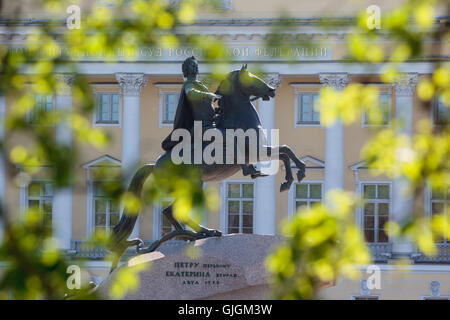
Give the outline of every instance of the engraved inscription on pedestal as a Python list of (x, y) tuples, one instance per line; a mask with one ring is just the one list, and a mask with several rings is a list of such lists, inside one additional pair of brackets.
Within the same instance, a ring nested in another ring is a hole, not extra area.
[(103, 298), (108, 298), (109, 287), (119, 269), (139, 265), (145, 267), (139, 274), (140, 286), (139, 291), (128, 293), (124, 299), (164, 299), (168, 300), (175, 299), (259, 299), (270, 298), (269, 280), (264, 265), (264, 260), (274, 247), (280, 242), (280, 238), (275, 236), (235, 234), (223, 236), (219, 238), (210, 238), (196, 241), (195, 245), (202, 254), (194, 260), (186, 256), (186, 249), (190, 244), (182, 244), (171, 247), (162, 247), (158, 251), (134, 257), (115, 271), (100, 285), (99, 290)]
[(172, 270), (167, 270), (164, 277), (170, 277), (179, 278), (182, 285), (203, 285), (207, 286), (211, 285), (216, 286), (229, 279), (239, 278), (239, 274), (230, 270), (231, 264), (208, 263), (204, 263), (192, 261), (185, 261), (183, 262), (175, 262)]

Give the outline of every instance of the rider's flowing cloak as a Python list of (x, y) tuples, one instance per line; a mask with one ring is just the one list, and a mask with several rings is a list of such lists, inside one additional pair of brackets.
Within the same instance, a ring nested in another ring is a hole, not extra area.
[(169, 135), (163, 140), (162, 144), (162, 148), (166, 151), (170, 151), (175, 145), (179, 143), (179, 141), (172, 141), (172, 135), (174, 130), (179, 129), (185, 129), (190, 131), (194, 124), (190, 103), (186, 96), (185, 89), (186, 81), (182, 86), (181, 90), (178, 103), (173, 125), (173, 129)]

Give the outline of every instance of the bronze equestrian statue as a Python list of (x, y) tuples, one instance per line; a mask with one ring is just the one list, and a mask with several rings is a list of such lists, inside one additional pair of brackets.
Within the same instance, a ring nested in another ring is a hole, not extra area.
[[(221, 83), (215, 93), (210, 93), (206, 87), (197, 80), (198, 64), (194, 56), (185, 60), (182, 68), (183, 74), (186, 79), (182, 87), (174, 122), (174, 129), (185, 129), (192, 133), (194, 121), (201, 121), (203, 133), (207, 130), (218, 130), (225, 138), (227, 129), (240, 129), (245, 130), (252, 129), (258, 132), (263, 129), (257, 112), (251, 101), (260, 98), (267, 100), (275, 96), (275, 88), (271, 87), (258, 77), (249, 72), (246, 64), (239, 70), (232, 71)], [(203, 227), (191, 220), (186, 223), (198, 232), (188, 230), (173, 216), (172, 204), (163, 209), (163, 213), (173, 226), (175, 230), (166, 234), (159, 240), (144, 248), (142, 239), (128, 239), (135, 225), (139, 212), (129, 212), (125, 208), (118, 224), (113, 228), (109, 248), (115, 255), (111, 271), (116, 267), (126, 249), (131, 246), (137, 246), (137, 253), (145, 253), (154, 251), (163, 243), (173, 238), (192, 240), (216, 236), (221, 236), (221, 231)], [(264, 175), (250, 163), (249, 148), (246, 144), (244, 150), (238, 150), (234, 144), (234, 162), (224, 161), (220, 163), (182, 164), (200, 169), (202, 182), (221, 181), (233, 175), (242, 169), (244, 175), (250, 175), (253, 179)], [(294, 180), (291, 168), (291, 159), (297, 169), (297, 178), (300, 182), (305, 176), (305, 165), (288, 146), (268, 146), (264, 134), (259, 134), (257, 140), (258, 156), (257, 161), (279, 160), (283, 161), (286, 171), (285, 181), (280, 185), (280, 192), (288, 190)], [(159, 170), (165, 170), (168, 164), (173, 164), (171, 151), (180, 141), (173, 141), (173, 130), (162, 143), (162, 148), (166, 151), (157, 158), (156, 164), (147, 164), (138, 169), (131, 181), (128, 190), (140, 199), (143, 185), (147, 178)], [(238, 152), (245, 152), (245, 164), (238, 163)], [(213, 101), (218, 101), (219, 107), (214, 108)], [(210, 142), (202, 142), (203, 150)], [(224, 143), (224, 155), (226, 147)]]

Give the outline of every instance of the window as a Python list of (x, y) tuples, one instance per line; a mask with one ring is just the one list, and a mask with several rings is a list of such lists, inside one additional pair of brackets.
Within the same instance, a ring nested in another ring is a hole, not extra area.
[(178, 104), (180, 92), (182, 88), (182, 83), (171, 83), (167, 82), (163, 83), (155, 83), (155, 86), (158, 87), (159, 105), (159, 127), (173, 126), (173, 124)]
[(93, 181), (93, 196), (94, 218), (95, 232), (100, 231), (109, 234), (110, 230), (118, 223), (119, 219), (119, 213), (120, 209), (118, 201), (106, 195), (104, 189), (103, 184), (97, 181), (97, 182)]
[(120, 95), (117, 93), (102, 93), (96, 93), (96, 111), (95, 124), (103, 124), (118, 125), (120, 120)]
[(31, 109), (29, 113), (28, 118), (29, 123), (34, 124), (39, 124), (41, 120), (42, 114), (48, 112), (52, 112), (54, 109), (54, 100), (52, 95), (46, 95), (36, 94), (35, 97), (35, 103), (34, 108)]
[(254, 183), (227, 183), (227, 197), (226, 201), (227, 207), (227, 233), (253, 233), (253, 222), (254, 200)]
[(363, 184), (363, 198), (364, 202), (363, 209), (363, 229), (366, 242), (373, 243), (388, 242), (388, 237), (384, 229), (385, 225), (388, 221), (391, 202), (390, 189), (390, 184)]
[(380, 93), (379, 96), (379, 103), (380, 111), (381, 113), (379, 114), (380, 118), (378, 119), (369, 119), (369, 116), (367, 112), (364, 112), (363, 116), (364, 120), (363, 124), (366, 126), (376, 125), (380, 126), (384, 126), (389, 125), (391, 120), (392, 106), (392, 95), (389, 93)]
[[(448, 218), (449, 213), (448, 208), (450, 204), (450, 186), (447, 186), (446, 190), (431, 190), (431, 216), (441, 215), (441, 214)], [(448, 230), (444, 230), (444, 237), (440, 237), (436, 239), (436, 243), (447, 243), (448, 234)]]
[(296, 100), (298, 98), (297, 105), (298, 103), (297, 114), (297, 124), (320, 124), (320, 120), (319, 116), (318, 105), (319, 93), (315, 92), (301, 92), (297, 94)]
[(119, 184), (121, 177), (122, 170), (120, 161), (108, 155), (103, 155), (82, 165), (83, 168), (86, 169), (87, 186), (86, 209), (86, 234), (90, 236), (98, 230), (109, 232), (111, 228), (118, 224), (120, 208), (118, 202), (113, 200), (105, 191), (106, 187), (111, 190), (115, 184)]
[(162, 111), (162, 123), (165, 124), (173, 124), (178, 103), (179, 95), (178, 93), (170, 92), (164, 92), (162, 95), (163, 104)]
[(53, 190), (51, 182), (39, 181), (34, 181), (29, 184), (27, 192), (27, 204), (29, 209), (37, 209), (42, 215), (42, 220), (43, 224), (48, 230), (52, 230), (52, 210)]
[(298, 208), (305, 207), (309, 208), (315, 203), (321, 202), (322, 198), (322, 183), (297, 183), (295, 186), (295, 207), (296, 211), (300, 209)]
[(433, 108), (434, 120), (435, 124), (444, 125), (446, 125), (450, 123), (450, 108), (443, 103), (442, 99), (435, 99), (434, 102)]

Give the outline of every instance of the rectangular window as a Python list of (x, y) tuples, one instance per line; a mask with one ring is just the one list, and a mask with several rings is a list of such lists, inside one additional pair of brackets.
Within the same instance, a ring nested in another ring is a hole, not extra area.
[[(447, 186), (447, 188), (443, 190), (432, 190), (431, 195), (431, 216), (433, 217), (439, 215), (444, 215), (444, 217), (448, 217), (449, 214), (448, 209), (450, 205), (450, 186)], [(449, 235), (449, 230), (444, 230), (444, 237), (440, 237), (436, 238), (436, 243), (448, 243), (447, 239)]]
[(450, 122), (450, 108), (443, 103), (442, 99), (435, 99), (434, 106), (433, 104), (434, 111), (433, 109), (434, 116), (434, 120), (435, 124), (444, 125), (448, 125)]
[(167, 124), (172, 124), (174, 121), (176, 111), (178, 103), (179, 95), (178, 93), (168, 92), (164, 92), (162, 97), (163, 101), (162, 119), (162, 123)]
[(96, 106), (96, 119), (95, 123), (100, 124), (119, 124), (120, 108), (120, 95), (117, 93), (97, 93)]
[(295, 205), (296, 211), (303, 207), (309, 208), (315, 203), (321, 202), (322, 198), (322, 183), (299, 183), (295, 185)]
[(303, 92), (297, 94), (298, 104), (297, 124), (320, 124), (318, 105), (319, 93), (311, 93)]
[(52, 212), (53, 190), (51, 182), (39, 181), (34, 181), (29, 184), (27, 192), (27, 203), (29, 209), (37, 209), (42, 215), (42, 220), (44, 227), (51, 231), (52, 229)]
[(34, 124), (39, 124), (41, 120), (44, 113), (48, 113), (53, 111), (54, 109), (54, 104), (53, 97), (52, 95), (48, 95), (36, 94), (35, 97), (35, 103), (34, 108), (31, 109), (29, 113), (29, 123)]
[(376, 119), (372, 119), (370, 118), (368, 113), (364, 111), (364, 125), (374, 125), (385, 126), (390, 124), (392, 111), (392, 95), (389, 93), (380, 93), (379, 96), (379, 100), (380, 114), (378, 114)]
[(108, 234), (114, 226), (118, 223), (119, 219), (119, 213), (120, 209), (118, 201), (106, 195), (104, 189), (103, 184), (99, 182), (93, 182), (93, 189), (94, 199), (93, 197), (94, 214), (95, 232), (104, 232)]
[(390, 190), (390, 184), (363, 184), (363, 198), (364, 202), (363, 207), (363, 229), (366, 242), (373, 243), (383, 243), (388, 242), (388, 237), (385, 231), (385, 225), (388, 221), (391, 203)]
[(246, 233), (250, 234), (253, 233), (253, 221), (254, 199), (254, 183), (227, 183), (227, 212), (228, 224), (227, 233)]

